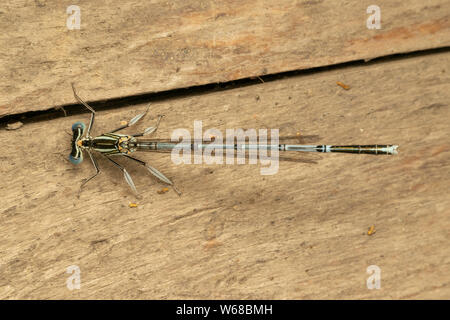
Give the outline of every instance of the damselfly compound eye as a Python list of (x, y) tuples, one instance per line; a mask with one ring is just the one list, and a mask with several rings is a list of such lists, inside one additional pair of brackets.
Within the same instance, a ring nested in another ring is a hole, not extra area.
[(78, 122), (80, 121), (76, 122), (72, 125), (72, 130), (73, 132), (78, 130), (80, 128), (83, 134), (86, 127), (86, 125), (82, 122)]

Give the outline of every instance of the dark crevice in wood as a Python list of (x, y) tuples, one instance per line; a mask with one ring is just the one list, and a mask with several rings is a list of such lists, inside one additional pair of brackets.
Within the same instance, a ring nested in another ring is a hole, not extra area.
[[(325, 66), (299, 70), (289, 71), (273, 74), (262, 75), (219, 83), (213, 83), (150, 93), (141, 94), (99, 101), (89, 101), (87, 97), (82, 97), (97, 111), (102, 111), (153, 102), (158, 102), (201, 95), (215, 92), (228, 90), (275, 81), (282, 79), (302, 76), (334, 70), (389, 62), (396, 60), (405, 59), (428, 55), (450, 52), (450, 46), (440, 48), (428, 49), (406, 53), (401, 53), (375, 58), (369, 61), (359, 60)], [(0, 124), (3, 129), (9, 123), (13, 123), (19, 121), (23, 123), (28, 123), (49, 120), (66, 116), (85, 113), (88, 111), (84, 107), (78, 104), (70, 104), (39, 111), (33, 111), (17, 114), (9, 115), (0, 119)], [(72, 90), (69, 86), (67, 90)]]

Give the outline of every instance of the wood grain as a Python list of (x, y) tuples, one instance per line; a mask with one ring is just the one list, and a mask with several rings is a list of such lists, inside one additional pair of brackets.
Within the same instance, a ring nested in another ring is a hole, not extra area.
[[(266, 0), (244, 1), (229, 0), (217, 1), (210, 0), (152, 1), (122, 0), (119, 7), (106, 0), (86, 1), (40, 1), (12, 0), (0, 3), (0, 116), (47, 109), (75, 102), (69, 84), (74, 81), (91, 101), (107, 99), (217, 82), (223, 82), (249, 77), (334, 64), (361, 59), (370, 59), (381, 56), (450, 45), (450, 3), (445, 0), (420, 1), (380, 0), (376, 3), (381, 9), (381, 30), (366, 28), (367, 8), (374, 1), (318, 1)], [(81, 30), (70, 30), (66, 27), (67, 7), (74, 4), (81, 8)]]
[[(159, 138), (169, 137), (174, 128), (192, 128), (194, 120), (202, 120), (205, 128), (279, 128), (281, 136), (298, 132), (321, 135), (320, 143), (396, 143), (401, 146), (399, 156), (382, 156), (329, 154), (307, 157), (317, 163), (282, 162), (277, 175), (260, 176), (260, 165), (173, 165), (169, 155), (145, 154), (140, 156), (174, 180), (184, 194), (179, 198), (173, 191), (157, 194), (162, 187), (141, 167), (124, 161), (142, 196), (139, 200), (133, 196), (118, 170), (99, 158), (102, 174), (87, 186), (78, 201), (76, 194), (81, 181), (94, 171), (87, 161), (76, 167), (68, 162), (70, 125), (77, 120), (88, 121), (88, 114), (28, 124), (16, 130), (0, 130), (1, 160), (0, 259), (0, 299), (153, 298), (255, 299), (366, 298), (450, 298), (449, 253), (450, 200), (448, 196), (450, 164), (449, 150), (450, 53), (431, 55), (329, 71), (151, 105), (151, 116), (138, 126), (143, 129), (160, 114), (166, 115), (157, 134)], [(98, 113), (95, 132), (104, 132), (144, 109), (145, 105)], [(81, 269), (81, 289), (71, 291), (66, 288), (66, 268), (75, 264)], [(371, 264), (381, 267), (381, 290), (367, 290), (366, 270)], [(80, 90), (80, 96), (90, 100), (89, 91)], [(337, 80), (349, 86), (348, 91), (337, 85)], [(366, 232), (373, 225), (376, 231), (370, 237)], [(129, 202), (138, 202), (138, 208), (129, 208)]]

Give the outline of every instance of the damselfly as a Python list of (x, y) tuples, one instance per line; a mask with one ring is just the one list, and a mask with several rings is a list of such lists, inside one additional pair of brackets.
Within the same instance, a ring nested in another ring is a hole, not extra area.
[[(72, 84), (73, 93), (77, 101), (88, 109), (91, 113), (90, 121), (88, 126), (81, 122), (77, 122), (72, 125), (73, 138), (71, 144), (72, 149), (70, 154), (69, 159), (73, 164), (78, 164), (82, 162), (83, 158), (83, 152), (87, 153), (94, 167), (96, 172), (82, 183), (80, 187), (80, 191), (85, 184), (97, 176), (100, 171), (94, 153), (101, 155), (107, 159), (123, 172), (124, 178), (133, 191), (137, 193), (135, 185), (131, 177), (125, 168), (113, 159), (114, 156), (121, 156), (130, 159), (147, 168), (150, 173), (166, 184), (171, 185), (178, 194), (181, 194), (175, 187), (172, 181), (151, 165), (130, 155), (131, 154), (138, 151), (169, 151), (175, 148), (186, 147), (195, 150), (205, 148), (208, 144), (196, 142), (183, 146), (176, 142), (145, 139), (141, 137), (153, 134), (158, 128), (162, 116), (158, 116), (157, 125), (146, 128), (142, 133), (128, 135), (116, 133), (135, 124), (147, 114), (149, 108), (144, 112), (137, 115), (125, 124), (107, 133), (94, 137), (91, 136), (91, 130), (93, 126), (95, 117), (95, 110), (80, 98)], [(278, 144), (274, 145), (270, 144), (235, 144), (229, 144), (215, 145), (215, 148), (226, 150), (242, 148), (246, 150), (276, 150), (284, 152), (292, 151), (305, 152), (327, 152), (350, 153), (381, 155), (390, 155), (397, 154), (397, 145), (345, 145), (341, 146), (333, 145), (304, 145)]]

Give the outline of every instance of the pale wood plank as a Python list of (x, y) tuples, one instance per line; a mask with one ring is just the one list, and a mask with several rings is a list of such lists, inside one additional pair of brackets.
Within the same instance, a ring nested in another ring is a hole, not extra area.
[(99, 100), (237, 79), (292, 70), (309, 68), (403, 52), (446, 46), (450, 45), (450, 3), (445, 0), (419, 1), (381, 0), (376, 3), (381, 8), (382, 30), (369, 30), (366, 26), (367, 15), (366, 10), (373, 1), (324, 1), (260, 0), (256, 1), (214, 0), (150, 1), (123, 0), (119, 7), (105, 0), (75, 2), (81, 9), (81, 30), (68, 30), (66, 26), (66, 13), (67, 3), (55, 0), (45, 1), (11, 0), (0, 5), (0, 116), (50, 108), (74, 102), (69, 82), (76, 82), (90, 100)]
[[(129, 208), (128, 203), (135, 200), (118, 171), (100, 159), (102, 174), (85, 191), (78, 201), (75, 196), (80, 182), (94, 171), (89, 162), (75, 167), (66, 160), (70, 138), (66, 133), (74, 121), (89, 119), (87, 115), (28, 124), (15, 131), (0, 131), (1, 158), (0, 265), (0, 298), (295, 298), (450, 298), (449, 275), (449, 150), (449, 53), (431, 55), (315, 74), (153, 105), (151, 114), (166, 114), (157, 136), (167, 138), (175, 127), (192, 128), (194, 119), (203, 120), (205, 128), (280, 128), (282, 134), (291, 134), (300, 129), (305, 134), (319, 134), (323, 143), (399, 143), (399, 156), (322, 155), (316, 164), (283, 162), (277, 175), (261, 176), (257, 165), (236, 166), (173, 165), (169, 155), (146, 154), (141, 156), (172, 178), (183, 192), (182, 198), (172, 192), (157, 194), (162, 186), (154, 182), (144, 170), (129, 162), (127, 166), (143, 196), (137, 208)], [(96, 133), (106, 131), (146, 107), (140, 106), (98, 113)], [(81, 269), (82, 290), (69, 291), (66, 287), (66, 267), (77, 264)], [(368, 290), (366, 268), (374, 264), (382, 269), (381, 290)], [(367, 228), (375, 224), (376, 233), (368, 237)], [(345, 90), (335, 84), (339, 80), (352, 88)], [(152, 121), (150, 116), (140, 127), (145, 127)]]

